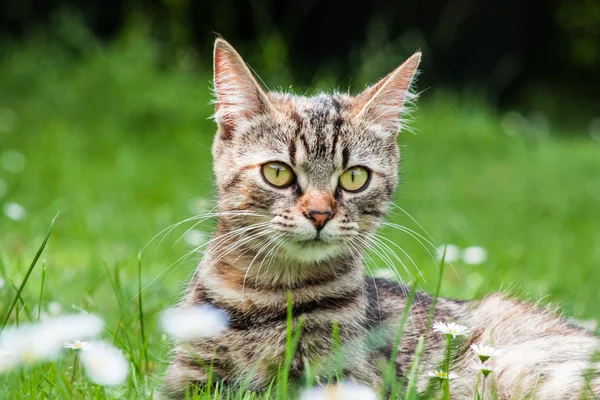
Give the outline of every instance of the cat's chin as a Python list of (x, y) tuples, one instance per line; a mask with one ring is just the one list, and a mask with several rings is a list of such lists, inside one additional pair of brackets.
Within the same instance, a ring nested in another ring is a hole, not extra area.
[(282, 246), (283, 254), (286, 258), (304, 263), (312, 263), (325, 261), (336, 257), (341, 254), (343, 247), (338, 243), (331, 243), (320, 240), (295, 241), (286, 242), (284, 246)]

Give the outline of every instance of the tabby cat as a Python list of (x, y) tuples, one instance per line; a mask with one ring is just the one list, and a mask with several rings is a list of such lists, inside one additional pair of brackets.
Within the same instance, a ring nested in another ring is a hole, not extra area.
[[(295, 325), (302, 318), (304, 326), (291, 367), (290, 377), (303, 378), (306, 366), (327, 358), (331, 347), (333, 325), (338, 327), (344, 361), (336, 375), (379, 389), (381, 385), (381, 360), (389, 359), (396, 331), (407, 301), (407, 286), (365, 276), (363, 265), (364, 252), (386, 213), (398, 181), (399, 148), (396, 142), (406, 104), (414, 98), (410, 91), (422, 55), (418, 52), (383, 79), (356, 96), (338, 93), (306, 97), (263, 90), (233, 46), (217, 38), (214, 50), (214, 83), (218, 131), (213, 145), (214, 171), (218, 188), (218, 220), (215, 238), (193, 277), (180, 307), (208, 304), (227, 312), (230, 323), (228, 329), (216, 337), (178, 344), (163, 387), (169, 397), (182, 398), (188, 386), (206, 384), (209, 364), (216, 378), (232, 385), (248, 381), (251, 389), (260, 390), (269, 385), (285, 359), (288, 292), (293, 297), (293, 317)], [(470, 332), (453, 362), (458, 378), (452, 382), (452, 398), (472, 399), (477, 372), (470, 367), (477, 357), (467, 349), (470, 343), (489, 342), (503, 351), (495, 360), (498, 400), (535, 393), (538, 399), (567, 399), (585, 397), (591, 387), (600, 395), (600, 378), (584, 381), (583, 372), (595, 365), (589, 360), (600, 343), (594, 335), (573, 325), (554, 313), (495, 294), (482, 300), (470, 302), (440, 299), (433, 319), (469, 326)], [(432, 297), (417, 292), (396, 359), (396, 369), (399, 379), (408, 372), (419, 338), (426, 333), (426, 320)], [(423, 356), (423, 368), (436, 367), (443, 359), (445, 340), (441, 334), (429, 336)], [(373, 331), (384, 340), (373, 346)], [(428, 386), (424, 372), (418, 389)]]

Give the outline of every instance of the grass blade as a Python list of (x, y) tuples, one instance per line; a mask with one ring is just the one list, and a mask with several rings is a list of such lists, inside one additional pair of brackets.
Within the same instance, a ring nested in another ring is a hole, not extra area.
[(52, 220), (46, 235), (43, 241), (30, 265), (18, 289), (15, 297), (12, 303), (7, 312), (2, 325), (2, 330), (6, 326), (11, 314), (14, 309), (29, 278), (43, 251), (51, 234), (55, 221), (59, 214), (58, 212), (57, 214)]
[(440, 294), (445, 264), (446, 248), (445, 246), (441, 259), (439, 269), (437, 286), (435, 291), (429, 311), (427, 320), (425, 333), (419, 340), (416, 353), (412, 363), (405, 399), (408, 400), (412, 400), (417, 398), (416, 389), (417, 384), (420, 361), (423, 354), (424, 350), (434, 317), (436, 304)]
[(304, 319), (300, 317), (296, 328), (293, 327), (293, 301), (291, 292), (288, 292), (287, 322), (286, 339), (286, 347), (285, 362), (281, 373), (281, 377), (279, 382), (278, 399), (288, 399), (288, 388), (289, 374), (298, 343), (300, 338), (304, 323)]
[(42, 276), (40, 288), (39, 298), (38, 303), (38, 307), (37, 312), (38, 310), (37, 320), (39, 321), (41, 317), (42, 307), (42, 302), (44, 286), (45, 282), (46, 272), (46, 260), (43, 261), (42, 270)]
[(140, 325), (142, 346), (141, 348), (140, 361), (142, 358), (145, 362), (145, 371), (148, 372), (149, 370), (149, 362), (146, 341), (145, 329), (144, 320), (143, 303), (142, 294), (143, 290), (142, 285), (142, 271), (141, 252), (138, 255), (138, 306)]
[(416, 293), (417, 282), (414, 282), (406, 302), (404, 311), (398, 329), (390, 357), (388, 367), (384, 376), (383, 395), (384, 397), (391, 385), (392, 388), (390, 398), (395, 398), (397, 385), (392, 385), (392, 379), (395, 379), (396, 371), (395, 365), (397, 356), (399, 351), (399, 347), (402, 339), (406, 322), (407, 322)]

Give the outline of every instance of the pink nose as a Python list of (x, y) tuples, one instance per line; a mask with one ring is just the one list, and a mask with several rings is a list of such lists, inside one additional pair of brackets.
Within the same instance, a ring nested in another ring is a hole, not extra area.
[(325, 225), (333, 216), (332, 212), (328, 211), (323, 211), (311, 210), (306, 214), (305, 214), (308, 219), (310, 219), (315, 228), (320, 231)]

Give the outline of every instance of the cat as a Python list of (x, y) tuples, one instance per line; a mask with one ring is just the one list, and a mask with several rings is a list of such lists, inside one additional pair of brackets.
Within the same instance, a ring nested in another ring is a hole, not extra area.
[[(355, 96), (338, 93), (306, 97), (264, 90), (234, 48), (220, 37), (214, 46), (215, 119), (218, 129), (212, 150), (218, 195), (216, 237), (195, 273), (181, 303), (182, 307), (208, 304), (226, 312), (230, 323), (228, 329), (216, 337), (176, 344), (174, 356), (165, 376), (164, 391), (170, 398), (183, 398), (188, 386), (207, 384), (209, 364), (216, 378), (232, 386), (245, 381), (253, 391), (267, 388), (285, 359), (288, 292), (292, 296), (294, 325), (303, 320), (302, 332), (290, 369), (290, 378), (302, 378), (307, 364), (329, 357), (334, 326), (338, 326), (343, 362), (336, 375), (377, 389), (381, 388), (381, 360), (388, 360), (409, 293), (407, 286), (364, 276), (363, 259), (367, 245), (385, 216), (398, 182), (399, 149), (396, 141), (408, 103), (414, 99), (411, 89), (422, 55), (417, 52), (382, 80)], [(594, 366), (589, 359), (600, 344), (594, 335), (574, 325), (552, 312), (495, 293), (482, 300), (471, 302), (439, 298), (433, 320), (460, 323), (471, 330), (452, 363), (458, 376), (452, 383), (452, 399), (472, 399), (477, 372), (470, 367), (477, 356), (468, 350), (469, 344), (486, 342), (503, 351), (495, 358), (497, 399), (506, 399), (534, 393), (538, 399), (574, 399), (583, 396), (590, 387), (600, 395), (600, 379), (596, 377), (586, 384), (582, 372)], [(415, 295), (395, 362), (398, 379), (407, 375), (420, 337), (427, 333), (427, 316), (433, 297), (420, 292)], [(443, 360), (445, 337), (430, 333), (421, 364), (424, 368), (438, 365)], [(377, 346), (366, 345), (375, 330), (383, 341)], [(424, 390), (428, 382), (423, 371), (419, 389)]]

